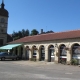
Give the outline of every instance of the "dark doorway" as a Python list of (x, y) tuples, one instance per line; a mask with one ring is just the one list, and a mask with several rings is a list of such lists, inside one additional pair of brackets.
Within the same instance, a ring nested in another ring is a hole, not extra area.
[(23, 47), (21, 47), (21, 59), (23, 59)]
[(40, 49), (41, 53), (41, 61), (44, 61), (45, 59), (45, 50), (44, 46), (41, 46), (41, 51)]
[(18, 48), (16, 46), (15, 50), (15, 54), (18, 55)]
[(48, 58), (49, 62), (53, 62), (54, 60), (54, 46), (52, 44), (49, 48), (48, 52), (48, 56), (49, 60)]
[(63, 43), (60, 47), (60, 54), (59, 58), (61, 59), (59, 59), (60, 61), (58, 62), (62, 63), (66, 63), (67, 55), (66, 47)]
[(3, 46), (3, 39), (0, 39), (0, 46)]
[(36, 46), (33, 46), (33, 60), (36, 60), (37, 55), (36, 50)]
[(72, 59), (76, 59), (77, 60), (77, 64), (80, 64), (80, 45), (76, 43), (76, 45), (75, 43), (72, 47)]
[(28, 60), (29, 60), (29, 46), (26, 46), (26, 50), (25, 59)]

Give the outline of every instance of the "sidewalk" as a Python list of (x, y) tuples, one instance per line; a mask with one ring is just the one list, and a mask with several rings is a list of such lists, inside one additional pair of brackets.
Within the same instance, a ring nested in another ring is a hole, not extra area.
[(24, 65), (45, 65), (54, 64), (54, 62), (50, 62), (40, 61), (26, 61), (20, 60), (22, 61), (14, 61), (13, 63)]
[(53, 62), (51, 62), (39, 61), (35, 62), (37, 61), (33, 62), (35, 61), (26, 61), (20, 60), (22, 61), (14, 61), (11, 63), (23, 66), (32, 66), (37, 68), (41, 68), (42, 69), (43, 67), (44, 71), (46, 69), (50, 70), (54, 71), (52, 70), (56, 70), (63, 71), (61, 70), (68, 71), (80, 71), (80, 67), (71, 65), (69, 65), (57, 64)]

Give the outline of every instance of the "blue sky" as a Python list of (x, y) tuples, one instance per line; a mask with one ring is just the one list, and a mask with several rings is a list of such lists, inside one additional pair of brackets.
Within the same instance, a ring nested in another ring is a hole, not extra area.
[[(5, 7), (9, 12), (8, 28), (8, 33), (10, 34), (14, 31), (18, 31), (24, 29), (29, 29), (31, 31), (33, 29), (37, 29), (40, 33), (40, 29), (43, 29), (44, 31), (53, 30), (54, 32), (58, 32), (72, 30), (80, 29), (80, 0), (4, 0), (5, 6)], [(3, 0), (0, 0), (0, 4), (2, 1)]]

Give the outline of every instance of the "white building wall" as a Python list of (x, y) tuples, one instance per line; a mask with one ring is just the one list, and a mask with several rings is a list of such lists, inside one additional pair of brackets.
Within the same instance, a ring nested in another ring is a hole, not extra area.
[[(27, 43), (23, 45), (28, 46), (29, 46), (31, 49), (34, 44), (37, 48), (39, 50), (39, 48), (42, 44), (45, 48), (45, 61), (48, 61), (48, 47), (51, 45), (53, 45), (55, 49), (55, 53), (54, 51), (55, 57), (55, 62), (58, 62), (59, 56), (59, 48), (61, 44), (63, 44), (67, 47), (71, 49), (71, 46), (76, 43), (80, 44), (80, 38), (76, 39), (69, 39), (61, 40), (49, 41), (37, 42), (31, 43)], [(67, 53), (67, 62), (68, 64), (71, 60), (71, 51), (68, 50)], [(39, 58), (39, 52), (38, 50), (37, 53), (37, 61)], [(30, 53), (30, 57), (31, 59), (31, 55)], [(57, 45), (56, 46), (56, 44), (57, 44)]]

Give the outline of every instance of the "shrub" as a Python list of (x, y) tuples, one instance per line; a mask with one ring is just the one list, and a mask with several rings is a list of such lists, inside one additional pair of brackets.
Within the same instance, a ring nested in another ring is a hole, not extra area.
[(77, 59), (72, 59), (71, 62), (72, 65), (78, 65), (78, 63)]
[(36, 61), (36, 58), (32, 58), (31, 61)]

